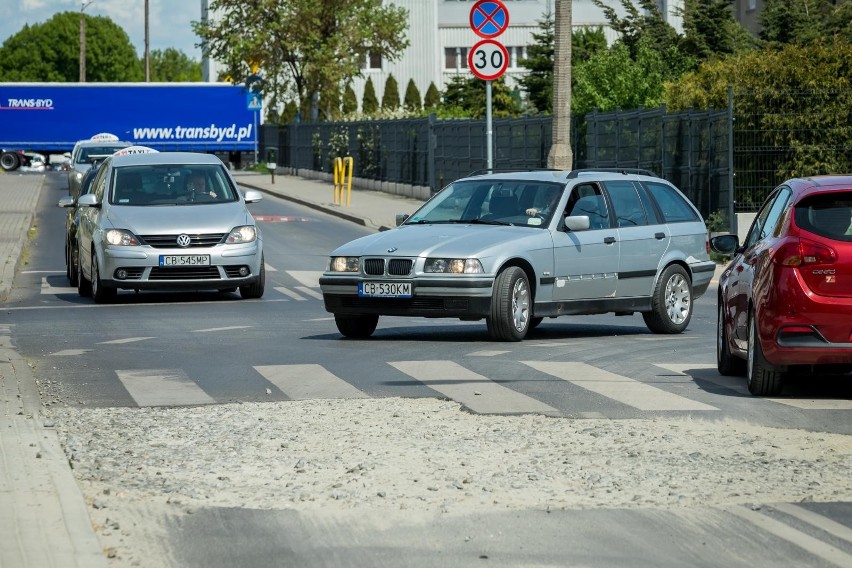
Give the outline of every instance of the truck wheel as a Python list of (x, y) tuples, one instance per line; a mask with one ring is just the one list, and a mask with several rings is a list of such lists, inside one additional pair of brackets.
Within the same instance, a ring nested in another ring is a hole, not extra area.
[(757, 331), (756, 314), (752, 309), (749, 319), (747, 374), (748, 388), (751, 394), (758, 396), (776, 396), (782, 391), (782, 374), (770, 368), (764, 358)]
[(0, 168), (5, 171), (12, 171), (16, 169), (20, 166), (20, 162), (19, 158), (17, 154), (12, 152), (3, 152), (0, 156)]
[(494, 281), (491, 303), (491, 314), (486, 319), (487, 328), (490, 336), (494, 339), (500, 341), (521, 341), (526, 335), (530, 328), (531, 304), (531, 292), (526, 274), (520, 267), (510, 266), (501, 272)]
[(663, 271), (658, 280), (652, 298), (652, 312), (643, 312), (643, 318), (650, 331), (660, 334), (673, 334), (682, 333), (688, 325), (692, 314), (692, 291), (689, 276), (683, 267), (673, 263)]
[(376, 329), (379, 317), (378, 315), (339, 315), (335, 314), (335, 322), (340, 333), (346, 337), (355, 338), (366, 338), (371, 336)]

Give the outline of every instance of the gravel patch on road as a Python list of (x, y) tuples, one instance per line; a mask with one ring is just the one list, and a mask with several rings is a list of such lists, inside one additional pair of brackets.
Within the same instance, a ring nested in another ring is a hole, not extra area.
[(462, 410), (458, 403), (433, 399), (321, 400), (167, 408), (48, 409), (84, 494), (95, 510), (108, 508), (119, 501), (150, 500), (173, 504), (186, 511), (206, 506), (311, 509), (405, 509), (432, 514), (483, 510), (720, 505), (739, 503), (852, 500), (852, 436), (761, 427), (738, 421), (565, 419), (531, 415), (517, 416), (473, 415)]

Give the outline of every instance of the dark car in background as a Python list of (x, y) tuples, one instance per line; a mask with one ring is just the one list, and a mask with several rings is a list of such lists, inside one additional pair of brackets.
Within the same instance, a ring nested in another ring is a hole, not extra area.
[(80, 194), (76, 197), (69, 195), (59, 199), (58, 206), (66, 209), (65, 229), (65, 241), (64, 245), (66, 272), (71, 287), (78, 286), (77, 247), (77, 230), (79, 225), (80, 213), (76, 200), (81, 196), (90, 193), (92, 185), (92, 181), (97, 173), (102, 160), (93, 160), (91, 167), (83, 176), (80, 186)]
[(718, 293), (717, 350), (718, 371), (723, 375), (746, 374), (750, 392), (756, 395), (776, 395), (781, 392), (785, 375), (805, 371), (852, 373), (852, 174), (791, 179), (778, 186), (762, 205), (742, 245), (736, 235), (717, 236), (710, 240), (714, 251), (734, 256), (720, 278)]

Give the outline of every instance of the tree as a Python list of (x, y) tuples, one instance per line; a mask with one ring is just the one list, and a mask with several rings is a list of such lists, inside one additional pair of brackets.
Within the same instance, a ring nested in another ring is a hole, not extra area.
[(419, 91), (412, 77), (408, 82), (404, 97), (404, 107), (407, 112), (420, 112), (422, 105)]
[(356, 113), (358, 109), (357, 96), (350, 84), (347, 84), (344, 90), (342, 104), (342, 113), (344, 116)]
[[(20, 31), (6, 40), (0, 48), (0, 81), (36, 81), (75, 82), (79, 81), (79, 36), (80, 12), (63, 12), (55, 15), (44, 23), (24, 26)], [(140, 81), (144, 79), (142, 65), (125, 31), (107, 17), (84, 15), (86, 28), (86, 80), (92, 82), (113, 82)]]
[(338, 93), (341, 87), (360, 74), (360, 66), (369, 52), (390, 61), (396, 59), (409, 44), (405, 36), (407, 25), (407, 10), (394, 5), (373, 0), (284, 0), (276, 2), (265, 0), (211, 0), (209, 10), (216, 15), (215, 21), (193, 23), (193, 29), (202, 40), (210, 57), (223, 63), (236, 83), (241, 83), (252, 73), (251, 64), (258, 65), (264, 78), (264, 92), (272, 101), (296, 98), (302, 108), (310, 108), (310, 102), (318, 93), (320, 104), (331, 105), (334, 98), (329, 94)]
[[(450, 81), (445, 88), (442, 105), (438, 110), (439, 117), (447, 117), (485, 118), (486, 113), (486, 89), (484, 81), (473, 76), (461, 75), (453, 75)], [(500, 77), (499, 79), (492, 81), (492, 116), (497, 117), (507, 117), (516, 116), (521, 112), (511, 90), (505, 84), (505, 77)]]
[(676, 80), (693, 67), (693, 59), (684, 56), (674, 45), (662, 53), (652, 46), (650, 40), (642, 40), (638, 43), (636, 59), (632, 58), (626, 45), (618, 42), (608, 50), (599, 53), (587, 62), (576, 66), (572, 105), (574, 114), (582, 115), (593, 110), (633, 109), (640, 106), (653, 107), (659, 106), (664, 100), (664, 88), (666, 81)]
[(392, 74), (389, 74), (386, 80), (382, 99), (381, 108), (384, 110), (393, 111), (399, 108), (400, 104), (400, 100), (398, 83)]
[(635, 60), (638, 52), (640, 39), (643, 39), (656, 50), (664, 51), (673, 46), (679, 46), (680, 39), (676, 31), (662, 16), (655, 0), (637, 0), (642, 13), (632, 0), (620, 0), (622, 7), (627, 14), (624, 18), (619, 17), (615, 9), (607, 4), (602, 0), (593, 0), (593, 3), (601, 9), (610, 25), (619, 35), (619, 40), (627, 46), (631, 58)]
[(379, 108), (379, 105), (374, 86), (371, 77), (368, 77), (365, 84), (362, 100), (362, 112), (368, 116), (376, 114)]
[(686, 0), (681, 13), (683, 20), (684, 35), (681, 45), (684, 52), (694, 57), (697, 62), (703, 61), (713, 57), (730, 55), (756, 46), (749, 33), (734, 17), (730, 0)]
[(766, 0), (764, 8), (760, 15), (761, 30), (760, 37), (774, 47), (779, 47), (785, 44), (806, 44), (825, 39), (831, 36), (835, 36), (848, 42), (852, 28), (852, 5), (848, 2), (834, 2), (830, 0), (800, 0), (793, 2), (786, 0)]
[(554, 50), (554, 21), (551, 13), (547, 12), (542, 20), (538, 22), (540, 33), (533, 32), (532, 36), (535, 42), (527, 47), (527, 57), (520, 60), (518, 64), (528, 72), (517, 81), (527, 94), (529, 101), (538, 112), (550, 112), (552, 107), (553, 70)]
[(424, 110), (432, 111), (436, 110), (440, 106), (441, 102), (441, 98), (440, 93), (437, 88), (434, 82), (430, 82), (430, 84), (425, 95), (424, 100)]
[(202, 71), (200, 62), (195, 61), (179, 50), (172, 48), (168, 48), (164, 50), (154, 50), (150, 52), (150, 77), (152, 82), (196, 82), (202, 80)]

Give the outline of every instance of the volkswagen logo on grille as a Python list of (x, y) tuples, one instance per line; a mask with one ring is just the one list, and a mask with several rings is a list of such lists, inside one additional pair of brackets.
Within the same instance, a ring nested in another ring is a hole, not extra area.
[(191, 242), (191, 240), (190, 236), (185, 234), (182, 234), (177, 237), (177, 245), (184, 248), (190, 246)]
[(387, 253), (392, 253), (398, 250), (397, 247), (392, 247), (387, 249)]

